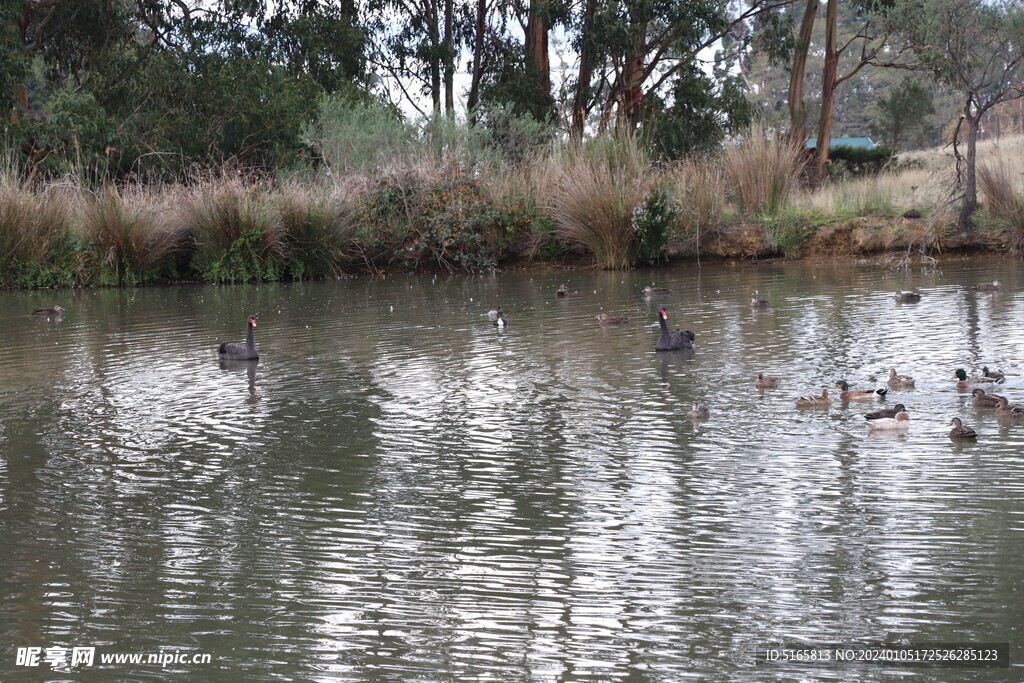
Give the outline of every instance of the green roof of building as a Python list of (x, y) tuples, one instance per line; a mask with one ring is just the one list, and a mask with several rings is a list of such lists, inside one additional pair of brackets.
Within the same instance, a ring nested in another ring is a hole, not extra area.
[[(868, 149), (874, 149), (877, 145), (868, 137), (838, 137), (836, 138), (830, 138), (830, 149), (838, 147), (846, 147)], [(816, 138), (809, 138), (806, 142), (806, 148), (811, 149), (816, 149)]]

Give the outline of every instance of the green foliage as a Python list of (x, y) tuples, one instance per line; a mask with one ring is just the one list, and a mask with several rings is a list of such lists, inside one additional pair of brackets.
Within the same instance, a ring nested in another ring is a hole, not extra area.
[(333, 174), (369, 174), (378, 170), (395, 158), (408, 154), (416, 131), (402, 120), (397, 110), (379, 101), (351, 95), (332, 95), (321, 98), (316, 120), (303, 127), (302, 141), (311, 147), (324, 159)]
[(655, 262), (661, 258), (672, 232), (680, 217), (681, 209), (674, 197), (663, 188), (656, 188), (647, 193), (634, 210), (633, 215), (633, 230), (635, 234), (637, 259), (642, 262)]
[(786, 258), (794, 258), (798, 257), (803, 246), (807, 240), (817, 229), (813, 219), (809, 216), (796, 213), (791, 213), (778, 216), (765, 220), (762, 225), (766, 242), (771, 248), (782, 252)]
[(753, 109), (743, 92), (741, 80), (736, 76), (725, 76), (715, 83), (695, 64), (679, 70), (673, 84), (670, 99), (663, 101), (653, 93), (645, 98), (645, 126), (652, 130), (651, 141), (657, 155), (666, 159), (677, 159), (696, 153), (705, 153), (716, 150), (725, 136), (736, 133), (752, 124)]
[(878, 146), (872, 149), (839, 145), (829, 149), (829, 160), (831, 164), (829, 174), (834, 177), (871, 175), (878, 174), (892, 158), (892, 153), (890, 149), (884, 146)]
[(490, 104), (482, 107), (478, 112), (478, 122), (488, 133), (490, 146), (497, 151), (506, 163), (519, 163), (530, 157), (550, 144), (556, 134), (551, 122), (537, 120), (531, 113), (517, 114), (515, 108), (501, 104)]
[(871, 133), (880, 140), (888, 150), (896, 151), (906, 148), (915, 148), (923, 146), (930, 138), (932, 126), (931, 119), (935, 112), (932, 100), (931, 90), (916, 78), (905, 78), (875, 101), (875, 112), (870, 125)]
[(482, 77), (480, 98), (483, 104), (481, 109), (489, 109), (497, 106), (507, 110), (509, 115), (516, 117), (529, 117), (536, 121), (548, 121), (554, 116), (555, 102), (551, 94), (538, 88), (536, 76), (527, 66), (524, 46), (516, 40), (507, 38), (490, 41), (489, 48), (489, 67)]

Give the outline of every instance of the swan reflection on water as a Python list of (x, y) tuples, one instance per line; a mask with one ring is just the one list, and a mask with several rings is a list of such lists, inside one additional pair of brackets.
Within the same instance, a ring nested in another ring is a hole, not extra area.
[(238, 370), (245, 370), (247, 376), (249, 397), (246, 399), (246, 403), (251, 404), (258, 403), (262, 398), (257, 391), (256, 382), (256, 370), (259, 360), (231, 360), (222, 358), (220, 361), (220, 369), (229, 371)]

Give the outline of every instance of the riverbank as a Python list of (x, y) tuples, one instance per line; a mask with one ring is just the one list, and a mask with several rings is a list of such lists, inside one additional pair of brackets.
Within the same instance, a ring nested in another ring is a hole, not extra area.
[(818, 225), (803, 226), (792, 224), (774, 232), (761, 225), (739, 224), (724, 227), (708, 236), (698, 252), (691, 243), (672, 243), (667, 253), (674, 259), (689, 258), (751, 259), (783, 257), (794, 258), (837, 257), (841, 256), (858, 257), (890, 254), (935, 256), (944, 253), (987, 253), (1002, 255), (1013, 252), (1016, 248), (1013, 231), (994, 227), (980, 227), (968, 233), (957, 232), (954, 225), (934, 223), (926, 219), (898, 217), (894, 218), (862, 217), (836, 220)]
[[(331, 245), (330, 228), (311, 228), (309, 216), (324, 210), (306, 206), (305, 234), (285, 233), (276, 249), (268, 244), (262, 229), (239, 230), (234, 240), (212, 245), (200, 242), (192, 230), (165, 228), (134, 237), (122, 224), (120, 233), (109, 231), (105, 242), (67, 235), (50, 241), (49, 250), (36, 262), (9, 258), (0, 262), (0, 281), (6, 289), (136, 286), (154, 284), (298, 281), (404, 272), (443, 272), (541, 268), (598, 268), (591, 253), (560, 243), (553, 236), (521, 231), (514, 237), (495, 243), (475, 234), (468, 242), (479, 246), (479, 251), (463, 250), (444, 258), (445, 244), (423, 244), (411, 237), (384, 246), (379, 240), (363, 244), (353, 229), (342, 243)], [(987, 225), (966, 233), (958, 232), (952, 224), (920, 218), (858, 217), (812, 223), (800, 222), (761, 224), (744, 221), (708, 230), (701, 234), (669, 239), (661, 257), (645, 266), (656, 268), (690, 262), (735, 260), (881, 257), (888, 262), (953, 253), (1005, 255), (1020, 250), (1012, 230)]]
[(287, 180), (239, 175), (208, 177), (181, 184), (88, 187), (75, 179), (37, 188), (0, 175), (0, 288), (129, 286), (174, 282), (236, 283), (310, 280), (392, 272), (475, 272), (547, 264), (620, 270), (688, 259), (747, 259), (906, 253), (981, 252), (1004, 253), (1018, 250), (1024, 237), (1024, 194), (1017, 188), (1015, 168), (994, 159), (981, 176), (985, 197), (969, 233), (956, 232), (955, 210), (940, 195), (942, 168), (922, 159), (879, 176), (833, 179), (820, 188), (801, 185), (799, 152), (760, 133), (723, 152), (720, 157), (656, 166), (635, 139), (604, 138), (511, 165), (486, 167), (455, 157), (405, 159), (372, 175), (336, 177), (328, 174)]

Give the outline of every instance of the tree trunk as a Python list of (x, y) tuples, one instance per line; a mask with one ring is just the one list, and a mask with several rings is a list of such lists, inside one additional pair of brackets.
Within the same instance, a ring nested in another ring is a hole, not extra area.
[(958, 227), (961, 232), (971, 232), (971, 218), (977, 204), (976, 163), (977, 154), (976, 149), (981, 115), (977, 113), (972, 113), (970, 102), (965, 109), (965, 122), (967, 126), (967, 143), (964, 192), (964, 197), (958, 222)]
[(803, 85), (807, 60), (814, 22), (819, 5), (819, 0), (808, 0), (800, 29), (798, 43), (794, 51), (789, 88), (788, 103), (791, 122), (790, 134), (794, 142), (803, 145), (806, 138), (806, 108), (803, 99)]
[(829, 152), (833, 113), (835, 86), (838, 62), (837, 45), (837, 0), (829, 0), (826, 12), (826, 27), (825, 58), (823, 74), (822, 90), (821, 113), (816, 145), (817, 160), (816, 165), (817, 177), (819, 181), (824, 179), (829, 158)]
[(438, 49), (441, 45), (440, 29), (437, 12), (438, 7), (435, 1), (427, 4), (427, 14), (426, 19), (428, 26), (428, 33), (431, 50), (429, 69), (430, 86), (433, 111), (438, 114), (441, 110), (442, 84), (441, 71), (441, 58)]
[(593, 40), (593, 21), (596, 8), (597, 0), (586, 0), (581, 32), (580, 57), (577, 85), (572, 107), (571, 137), (576, 140), (580, 140), (584, 130), (590, 94), (590, 82), (592, 77), (595, 58)]
[(454, 77), (456, 52), (454, 42), (454, 0), (445, 0), (444, 13), (444, 75), (445, 97), (445, 113), (449, 118), (453, 118), (455, 114), (454, 97)]
[(479, 102), (480, 86), (484, 70), (483, 65), (484, 46), (486, 25), (486, 0), (478, 0), (476, 12), (475, 24), (471, 83), (467, 101), (467, 106), (470, 122), (474, 124), (477, 120), (476, 110)]
[(644, 76), (644, 67), (643, 58), (645, 53), (648, 22), (645, 16), (639, 14), (644, 10), (638, 10), (636, 14), (632, 17), (635, 34), (630, 49), (631, 54), (627, 54), (620, 86), (620, 120), (628, 124), (630, 130), (636, 130), (639, 126), (641, 118), (642, 84)]
[(550, 97), (551, 88), (546, 0), (531, 0), (528, 12), (528, 19), (525, 40), (526, 61), (527, 71), (537, 91), (546, 99)]

